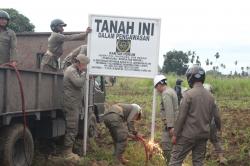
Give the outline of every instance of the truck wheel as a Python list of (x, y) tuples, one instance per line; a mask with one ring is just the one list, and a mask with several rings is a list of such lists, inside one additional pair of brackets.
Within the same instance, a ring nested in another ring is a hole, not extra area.
[(88, 126), (88, 137), (91, 138), (98, 136), (97, 135), (97, 123), (96, 118), (94, 114), (95, 113), (91, 113), (89, 116), (88, 123), (89, 121)]
[(34, 147), (32, 135), (28, 128), (24, 129), (23, 124), (15, 124), (5, 128), (2, 133), (2, 135), (4, 139), (2, 143), (3, 147), (3, 153), (2, 157), (3, 165), (6, 166), (16, 166), (14, 165), (23, 166), (30, 166), (32, 162), (34, 151)]

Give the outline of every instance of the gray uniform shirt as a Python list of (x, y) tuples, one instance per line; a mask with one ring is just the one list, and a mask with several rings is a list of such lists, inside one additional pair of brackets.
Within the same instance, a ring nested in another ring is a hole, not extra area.
[(9, 62), (10, 61), (16, 60), (16, 48), (17, 42), (16, 35), (14, 31), (10, 29), (8, 29), (5, 31), (0, 32), (0, 64)]
[(65, 41), (82, 40), (83, 40), (87, 37), (87, 33), (83, 33), (70, 35), (65, 35), (60, 33), (52, 32), (51, 35), (48, 40), (48, 49), (42, 61), (42, 65), (46, 65), (46, 64), (56, 69), (58, 68), (58, 64), (57, 60), (62, 56), (63, 52), (63, 45)]
[(174, 127), (174, 123), (177, 118), (178, 114), (178, 98), (175, 91), (171, 88), (170, 87), (166, 87), (166, 89), (162, 92), (161, 97), (162, 101), (161, 102), (161, 117), (163, 121), (165, 126), (170, 127)]
[(63, 84), (64, 95), (63, 98), (64, 102), (64, 106), (77, 107), (79, 108), (83, 97), (83, 89), (85, 81), (85, 73), (81, 73), (81, 75), (79, 72), (73, 64), (66, 69), (64, 73)]
[(204, 88), (202, 84), (200, 85), (195, 84), (193, 88), (185, 92), (182, 100), (180, 106), (180, 110), (179, 115), (174, 128), (175, 128), (175, 133), (177, 136), (183, 136), (187, 138), (194, 139), (198, 139), (209, 138), (210, 132), (210, 125), (212, 117), (213, 112), (215, 117), (216, 118), (220, 118), (217, 116), (219, 116), (215, 101), (212, 95), (205, 89)]

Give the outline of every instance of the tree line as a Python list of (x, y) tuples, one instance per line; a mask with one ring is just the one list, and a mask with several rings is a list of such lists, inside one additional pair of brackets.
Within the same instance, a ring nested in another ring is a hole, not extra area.
[[(174, 50), (172, 50), (163, 55), (164, 59), (164, 62), (161, 71), (163, 73), (175, 73), (178, 75), (184, 75), (186, 71), (190, 64), (194, 64), (201, 65), (201, 60), (199, 56), (198, 55), (197, 56), (195, 51), (190, 51), (186, 52)], [(221, 75), (222, 70), (226, 69), (226, 65), (224, 63), (220, 63), (218, 59), (222, 56), (217, 51), (214, 55), (215, 59), (215, 61), (213, 61), (207, 58), (204, 62), (205, 62), (206, 66), (211, 66), (213, 70), (208, 71), (208, 73)], [(250, 70), (250, 66), (243, 67), (239, 67), (241, 68), (241, 72), (239, 74), (236, 69), (238, 64), (238, 60), (235, 60), (234, 63), (235, 67), (235, 71), (230, 71), (230, 75), (235, 75), (248, 76), (248, 71)]]

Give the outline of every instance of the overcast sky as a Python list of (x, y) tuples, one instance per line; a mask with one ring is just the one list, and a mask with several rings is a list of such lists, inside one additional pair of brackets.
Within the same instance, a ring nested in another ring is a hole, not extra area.
[[(159, 63), (161, 66), (163, 63), (163, 54), (171, 50), (181, 50), (185, 52), (189, 50), (194, 51), (200, 57), (203, 67), (208, 70), (204, 62), (208, 58), (215, 63), (215, 53), (218, 52), (221, 56), (218, 61), (219, 64), (224, 63), (227, 69), (222, 72), (227, 73), (236, 69), (240, 72), (240, 67), (250, 66), (250, 23), (249, 19), (250, 13), (250, 1), (246, 0), (153, 0), (149, 1), (145, 0), (92, 0), (88, 1), (84, 0), (74, 0), (70, 1), (54, 0), (43, 0), (39, 1), (29, 0), (1, 0), (1, 8), (13, 8), (17, 10), (22, 14), (29, 18), (36, 28), (35, 31), (40, 32), (46, 32), (50, 31), (50, 21), (55, 18), (60, 18), (68, 24), (64, 31), (84, 31), (88, 25), (88, 18), (89, 14), (96, 14), (139, 17), (150, 18), (161, 18), (161, 31)], [(234, 65), (235, 60), (238, 60), (238, 66)]]

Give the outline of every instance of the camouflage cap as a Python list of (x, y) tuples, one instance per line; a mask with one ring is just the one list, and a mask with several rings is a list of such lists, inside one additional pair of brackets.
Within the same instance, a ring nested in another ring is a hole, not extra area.
[(88, 64), (90, 61), (90, 59), (84, 54), (79, 54), (79, 56), (78, 54), (76, 58), (80, 63), (84, 64)]

